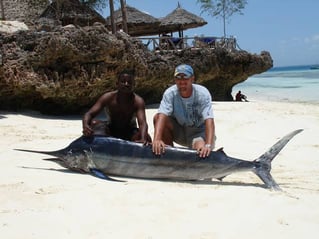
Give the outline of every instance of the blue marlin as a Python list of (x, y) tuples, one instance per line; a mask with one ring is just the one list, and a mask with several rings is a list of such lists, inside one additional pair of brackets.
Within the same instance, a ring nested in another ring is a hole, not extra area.
[(29, 152), (46, 154), (56, 157), (52, 159), (46, 159), (57, 162), (62, 166), (71, 170), (84, 173), (89, 173), (104, 179), (112, 179), (108, 176), (133, 177), (133, 178), (154, 179), (185, 180), (206, 180), (217, 179), (221, 180), (227, 176), (233, 173), (250, 171), (256, 174), (264, 183), (266, 188), (274, 190), (280, 190), (279, 186), (270, 174), (272, 161), (275, 157), (294, 136), (303, 130), (299, 129), (292, 132), (281, 139), (276, 143), (266, 152), (256, 159), (252, 161), (248, 161), (228, 156), (222, 148), (216, 151), (212, 151), (208, 158), (200, 158), (195, 150), (177, 147), (167, 147), (164, 154), (160, 156), (153, 154), (151, 146), (110, 137), (100, 136), (87, 137), (83, 136), (73, 141), (70, 145), (63, 149), (55, 151), (41, 151), (17, 149), (17, 150)]

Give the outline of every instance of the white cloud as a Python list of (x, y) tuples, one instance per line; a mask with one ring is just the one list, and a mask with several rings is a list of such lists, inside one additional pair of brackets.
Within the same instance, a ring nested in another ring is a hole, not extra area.
[(316, 44), (318, 43), (319, 45), (319, 34), (315, 34), (317, 35), (314, 35), (310, 37), (306, 37), (304, 40), (305, 43), (314, 44), (312, 43)]

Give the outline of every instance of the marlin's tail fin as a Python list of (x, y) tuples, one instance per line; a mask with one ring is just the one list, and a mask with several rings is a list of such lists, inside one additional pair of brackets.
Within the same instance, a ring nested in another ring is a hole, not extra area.
[(275, 181), (271, 175), (270, 173), (271, 169), (271, 162), (285, 146), (294, 136), (303, 131), (303, 129), (298, 129), (285, 136), (276, 143), (266, 152), (257, 159), (255, 160), (256, 166), (254, 171), (259, 178), (263, 181), (268, 188), (275, 190), (281, 190), (279, 186)]

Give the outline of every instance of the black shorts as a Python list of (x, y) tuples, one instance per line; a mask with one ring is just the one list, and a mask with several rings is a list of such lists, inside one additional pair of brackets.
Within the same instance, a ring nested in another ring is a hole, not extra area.
[(125, 140), (131, 140), (134, 135), (138, 133), (139, 129), (134, 124), (119, 128), (118, 127), (114, 127), (112, 124), (107, 121), (95, 121), (95, 124), (91, 127), (93, 127), (94, 135), (98, 135), (109, 136), (122, 139)]
[(112, 127), (112, 125), (110, 124), (105, 126), (108, 127), (110, 132), (110, 136), (117, 138), (119, 138), (125, 140), (131, 140), (133, 136), (137, 133), (138, 133), (139, 129), (138, 128), (133, 126), (119, 129)]

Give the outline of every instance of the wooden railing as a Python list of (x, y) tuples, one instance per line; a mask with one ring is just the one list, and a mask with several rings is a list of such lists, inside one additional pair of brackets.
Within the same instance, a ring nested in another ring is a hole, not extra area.
[(199, 36), (191, 37), (186, 37), (180, 38), (163, 36), (165, 37), (138, 37), (148, 49), (152, 51), (160, 51), (179, 50), (187, 48), (215, 48), (220, 47), (232, 50), (236, 49), (237, 45), (235, 37), (223, 38), (225, 37), (197, 37)]

